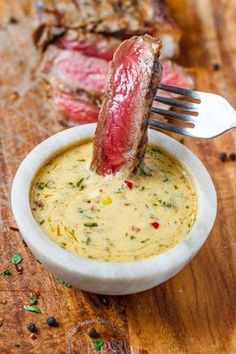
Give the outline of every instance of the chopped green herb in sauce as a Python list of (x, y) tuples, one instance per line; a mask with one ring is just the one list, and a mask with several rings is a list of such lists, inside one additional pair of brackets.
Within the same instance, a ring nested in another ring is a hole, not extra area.
[(195, 191), (186, 171), (176, 159), (160, 148), (155, 146), (148, 146), (146, 151), (144, 161), (136, 173), (129, 177), (124, 173), (106, 177), (97, 175), (88, 169), (92, 153), (92, 143), (88, 142), (79, 146), (73, 147), (54, 158), (44, 167), (40, 170), (33, 183), (30, 196), (32, 212), (36, 220), (47, 236), (63, 248), (86, 258), (114, 262), (129, 262), (157, 255), (173, 247), (185, 237), (186, 237), (195, 221), (197, 210), (197, 200)]
[(89, 223), (84, 223), (84, 226), (89, 227), (96, 227), (99, 225), (95, 222), (87, 222)]

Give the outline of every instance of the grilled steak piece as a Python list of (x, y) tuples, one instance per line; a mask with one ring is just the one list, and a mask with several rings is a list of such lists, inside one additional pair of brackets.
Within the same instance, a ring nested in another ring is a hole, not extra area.
[[(37, 46), (44, 50), (48, 44), (61, 37), (64, 49), (67, 41), (68, 31), (74, 30), (73, 37), (78, 38), (73, 42), (73, 48), (77, 47), (84, 52), (88, 46), (91, 50), (91, 45), (97, 41), (95, 47), (95, 53), (100, 52), (97, 48), (101, 46), (109, 52), (109, 48), (113, 46), (111, 42), (111, 37), (107, 40), (105, 35), (111, 35), (115, 36), (114, 43), (120, 39), (125, 39), (130, 37), (135, 34), (142, 34), (147, 33), (162, 39), (164, 46), (164, 50), (161, 57), (173, 57), (178, 51), (178, 45), (180, 37), (180, 31), (169, 14), (167, 7), (162, 0), (145, 0), (140, 1), (136, 0), (108, 0), (104, 1), (90, 0), (36, 0), (37, 27), (34, 33), (34, 39)], [(95, 34), (100, 34), (97, 39), (85, 37), (85, 33), (91, 36), (91, 32)], [(105, 54), (102, 58), (110, 60), (112, 55)]]
[(103, 33), (132, 33), (146, 30), (146, 24), (152, 23), (154, 16), (154, 11), (153, 0), (138, 1), (136, 0), (121, 0), (117, 1), (111, 0), (102, 1), (92, 0), (36, 0), (35, 5), (38, 17), (41, 25), (45, 25), (49, 27), (60, 27), (78, 29), (82, 29), (90, 32)]
[(125, 170), (131, 172), (135, 172), (142, 160), (144, 155), (147, 142), (147, 132), (148, 120), (150, 113), (150, 109), (160, 81), (162, 69), (159, 61), (161, 42), (148, 35), (142, 36), (135, 36), (130, 39), (125, 41), (119, 46), (114, 55), (109, 72), (108, 83), (103, 103), (99, 115), (97, 128), (94, 141), (93, 156), (91, 168), (99, 174), (103, 175)]

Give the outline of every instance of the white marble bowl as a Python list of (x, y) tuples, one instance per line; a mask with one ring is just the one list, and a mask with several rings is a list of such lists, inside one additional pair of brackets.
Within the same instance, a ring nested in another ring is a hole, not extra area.
[(149, 130), (149, 142), (157, 144), (167, 150), (182, 162), (194, 184), (198, 195), (198, 212), (195, 224), (186, 238), (173, 248), (159, 255), (144, 260), (127, 263), (111, 263), (86, 259), (61, 248), (47, 237), (34, 219), (30, 209), (29, 196), (32, 180), (39, 169), (44, 163), (55, 155), (84, 138), (93, 137), (96, 124), (88, 124), (65, 130), (47, 139), (37, 146), (22, 162), (16, 174), (12, 188), (12, 208), (16, 222), (25, 241), (36, 257), (54, 274), (74, 286), (90, 292), (113, 295), (119, 295), (140, 292), (158, 285), (172, 277), (178, 272), (195, 256), (206, 240), (212, 228), (215, 219), (217, 206), (215, 188), (207, 171), (197, 157), (184, 146), (175, 140), (159, 132)]

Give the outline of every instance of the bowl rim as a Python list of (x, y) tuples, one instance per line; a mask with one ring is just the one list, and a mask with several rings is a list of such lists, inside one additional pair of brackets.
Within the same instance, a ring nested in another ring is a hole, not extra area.
[(70, 252), (62, 248), (46, 236), (35, 220), (32, 214), (29, 201), (29, 196), (31, 184), (37, 172), (49, 159), (84, 139), (93, 137), (96, 127), (96, 123), (77, 126), (64, 130), (48, 138), (35, 147), (26, 157), (19, 166), (12, 185), (11, 201), (14, 218), (24, 239), (32, 251), (41, 262), (53, 264), (55, 268), (66, 270), (75, 274), (79, 277), (84, 276), (91, 278), (125, 280), (152, 277), (161, 269), (164, 273), (172, 270), (175, 273), (191, 260), (205, 242), (213, 226), (215, 220), (217, 208), (217, 203), (216, 192), (211, 178), (202, 162), (185, 146), (174, 139), (158, 131), (148, 129), (149, 142), (158, 145), (166, 150), (180, 161), (189, 175), (195, 187), (198, 199), (198, 211), (195, 223), (185, 239), (181, 241), (175, 246), (165, 252), (155, 256), (141, 260), (117, 263), (88, 259)]

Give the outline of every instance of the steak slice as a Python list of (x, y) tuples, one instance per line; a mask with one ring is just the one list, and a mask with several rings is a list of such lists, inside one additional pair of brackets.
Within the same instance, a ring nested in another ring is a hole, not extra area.
[(107, 61), (97, 58), (85, 56), (79, 52), (67, 50), (61, 50), (54, 46), (50, 46), (44, 56), (41, 66), (42, 73), (46, 74), (47, 79), (52, 86), (63, 86), (63, 91), (75, 93), (82, 91), (88, 91), (92, 95), (99, 98), (105, 90), (109, 66)]
[(125, 170), (129, 172), (135, 172), (142, 160), (145, 152), (147, 141), (147, 135), (148, 119), (150, 115), (150, 109), (160, 81), (162, 69), (159, 60), (161, 46), (161, 42), (148, 35), (142, 36), (135, 36), (130, 39), (123, 42), (118, 48), (115, 53), (111, 64), (105, 96), (99, 115), (97, 127), (94, 140), (91, 168), (99, 174), (102, 175), (110, 174)]
[[(44, 58), (41, 65), (41, 69), (47, 82), (50, 84), (52, 99), (55, 107), (64, 117), (77, 123), (87, 123), (97, 121), (99, 109), (100, 109), (106, 87), (109, 65), (107, 61), (88, 57), (74, 51), (58, 49), (55, 45), (50, 45), (44, 55)], [(194, 80), (193, 75), (184, 68), (177, 64), (168, 60), (162, 60), (163, 71), (162, 76), (162, 83), (169, 85), (177, 86), (192, 89), (194, 86)], [(160, 90), (158, 94), (167, 96), (172, 94)], [(160, 107), (161, 103), (153, 102), (154, 105)], [(94, 74), (94, 69), (97, 72)]]
[(75, 95), (69, 94), (64, 92), (59, 89), (55, 88), (52, 93), (53, 97), (53, 101), (55, 105), (58, 112), (62, 114), (63, 117), (70, 120), (80, 124), (90, 123), (97, 122), (98, 117), (99, 107), (97, 103), (90, 100), (86, 97), (80, 97), (80, 95)]
[[(187, 69), (176, 63), (172, 61), (168, 60), (163, 60), (162, 63), (163, 67), (162, 84), (181, 87), (190, 89), (194, 88), (194, 79), (193, 70)], [(167, 92), (165, 92), (166, 96)], [(160, 94), (160, 92), (157, 93)]]
[(121, 42), (120, 40), (114, 37), (109, 35), (105, 36), (100, 34), (92, 33), (87, 32), (87, 33), (81, 31), (69, 30), (65, 35), (57, 40), (56, 43), (57, 46), (62, 49), (66, 49), (80, 52), (85, 55), (92, 57), (100, 58), (108, 61), (112, 60), (115, 51)]

